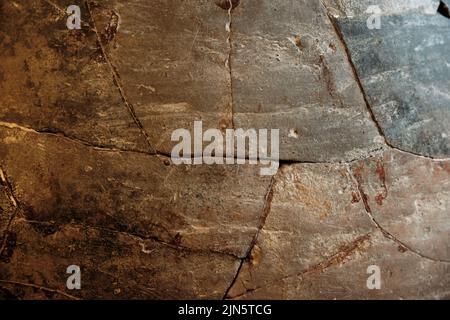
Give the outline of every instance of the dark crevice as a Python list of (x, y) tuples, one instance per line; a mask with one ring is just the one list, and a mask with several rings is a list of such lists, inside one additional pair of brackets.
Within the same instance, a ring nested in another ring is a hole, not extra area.
[(18, 281), (13, 281), (0, 279), (0, 283), (31, 288), (43, 291), (45, 292), (58, 294), (72, 300), (79, 300), (81, 299), (77, 297), (66, 293), (60, 290), (56, 289), (54, 289), (42, 286), (31, 283), (27, 283)]
[(250, 289), (248, 289), (243, 293), (233, 297), (230, 297), (230, 299), (235, 299), (244, 297), (250, 294), (265, 288), (273, 286), (283, 281), (287, 281), (291, 278), (298, 277), (302, 277), (308, 274), (314, 273), (318, 273), (322, 272), (331, 267), (345, 263), (353, 254), (362, 249), (364, 245), (371, 242), (371, 233), (362, 235), (347, 243), (342, 245), (338, 250), (338, 251), (325, 260), (321, 262), (311, 266), (300, 272), (292, 274), (289, 274), (271, 281), (267, 282), (263, 285)]
[[(93, 230), (108, 232), (114, 234), (118, 234), (132, 238), (141, 241), (151, 241), (173, 250), (183, 252), (195, 254), (214, 254), (220, 256), (228, 257), (236, 259), (242, 259), (236, 255), (232, 253), (218, 250), (208, 249), (193, 248), (165, 241), (156, 236), (150, 235), (146, 235), (141, 233), (135, 232), (116, 230), (116, 229), (80, 223), (72, 222), (71, 223), (63, 224), (63, 226), (68, 227), (75, 227)], [(53, 222), (31, 220), (25, 219), (20, 219), (16, 221), (33, 225), (56, 226), (58, 225)]]
[[(166, 165), (170, 165), (171, 154), (165, 151), (157, 150), (157, 154), (149, 153), (148, 151), (144, 151), (137, 149), (118, 148), (111, 145), (107, 145), (93, 142), (69, 135), (63, 131), (52, 127), (48, 127), (37, 129), (28, 128), (15, 123), (5, 122), (0, 122), (0, 128), (3, 127), (10, 129), (15, 129), (36, 134), (41, 134), (65, 139), (70, 142), (80, 144), (86, 147), (91, 148), (96, 151), (130, 153), (139, 154), (149, 156), (162, 156), (166, 158), (165, 163)], [(348, 164), (372, 158), (376, 156), (378, 152), (382, 152), (384, 148), (378, 148), (371, 151), (367, 157), (351, 159), (351, 160), (334, 161), (290, 160), (279, 160), (278, 162), (280, 166), (287, 166), (299, 164)], [(190, 155), (188, 158), (192, 159), (201, 156)], [(233, 157), (234, 160), (243, 160), (235, 155), (236, 156)], [(244, 160), (250, 160), (247, 156)], [(271, 160), (265, 158), (259, 160)]]
[(146, 142), (149, 148), (150, 154), (158, 155), (158, 151), (154, 148), (149, 136), (143, 125), (137, 115), (133, 105), (129, 102), (122, 84), (117, 68), (113, 65), (108, 56), (105, 48), (102, 42), (102, 37), (99, 32), (97, 28), (95, 20), (92, 13), (91, 6), (89, 1), (85, 1), (85, 5), (88, 15), (90, 21), (97, 38), (97, 43), (102, 54), (104, 58), (112, 73), (113, 81), (117, 88), (120, 94), (121, 98), (134, 122), (140, 131)]
[(222, 300), (226, 300), (228, 297), (230, 290), (232, 289), (236, 282), (240, 274), (242, 268), (246, 259), (242, 257), (238, 268), (230, 284), (227, 288), (222, 298)]
[(450, 20), (450, 10), (447, 4), (442, 1), (440, 1), (440, 6), (439, 4), (438, 10), (437, 12), (443, 16), (449, 18)]
[[(4, 186), (6, 190), (7, 195), (11, 203), (13, 210), (11, 214), (8, 218), (6, 226), (0, 243), (0, 257), (3, 257), (5, 255), (4, 251), (10, 251), (9, 249), (11, 241), (15, 235), (10, 232), (13, 221), (16, 217), (21, 209), (21, 206), (14, 193), (14, 189), (5, 171), (0, 167), (0, 185)], [(10, 254), (6, 254), (7, 257)]]
[(139, 150), (135, 149), (129, 149), (119, 148), (111, 146), (100, 144), (95, 143), (82, 139), (74, 137), (68, 135), (63, 131), (53, 128), (43, 128), (38, 130), (28, 129), (38, 134), (43, 134), (60, 137), (73, 142), (81, 144), (87, 147), (93, 148), (99, 151), (122, 152), (141, 154), (145, 155), (154, 156), (156, 155), (161, 156), (170, 157), (172, 156), (161, 151), (157, 151), (157, 154)]
[(233, 47), (233, 29), (232, 31), (233, 23), (233, 19), (232, 12), (235, 7), (239, 4), (239, 0), (238, 1), (230, 0), (225, 0), (228, 4), (228, 22), (226, 28), (228, 35), (227, 40), (228, 48), (228, 52), (226, 64), (228, 68), (229, 73), (230, 91), (230, 104), (228, 113), (230, 117), (229, 122), (228, 120), (227, 126), (234, 128), (234, 104), (233, 81), (232, 61)]
[(240, 4), (240, 0), (215, 0), (215, 4), (221, 8), (225, 10), (228, 10), (236, 8)]
[[(360, 79), (358, 72), (354, 63), (349, 49), (345, 40), (344, 36), (341, 31), (334, 18), (327, 11), (327, 15), (331, 24), (333, 27), (337, 36), (341, 43), (344, 49), (355, 79), (362, 94), (368, 111), (370, 115), (371, 119), (375, 125), (379, 134), (383, 138), (386, 145), (391, 146), (387, 139), (381, 126), (378, 122), (369, 102), (368, 98), (363, 85)], [(323, 10), (327, 10), (325, 6)]]
[(226, 300), (228, 298), (229, 292), (233, 287), (238, 279), (243, 266), (245, 262), (250, 262), (251, 260), (253, 250), (256, 245), (259, 235), (265, 224), (268, 216), (270, 212), (274, 193), (274, 189), (276, 181), (276, 175), (272, 177), (272, 178), (269, 184), (264, 200), (264, 204), (260, 218), (258, 227), (257, 231), (254, 236), (245, 255), (245, 257), (241, 258), (240, 264), (232, 281), (226, 290), (223, 296), (223, 300)]

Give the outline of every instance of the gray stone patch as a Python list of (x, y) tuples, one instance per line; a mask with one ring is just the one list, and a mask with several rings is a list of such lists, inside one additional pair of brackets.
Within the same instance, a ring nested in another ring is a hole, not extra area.
[(338, 18), (337, 23), (342, 33), (374, 114), (388, 141), (393, 146), (414, 153), (437, 158), (447, 158), (450, 153), (450, 148), (448, 120), (450, 116), (450, 59), (448, 52), (450, 41), (450, 21), (439, 15), (415, 14), (381, 16), (381, 29), (369, 30), (366, 24), (366, 17)]

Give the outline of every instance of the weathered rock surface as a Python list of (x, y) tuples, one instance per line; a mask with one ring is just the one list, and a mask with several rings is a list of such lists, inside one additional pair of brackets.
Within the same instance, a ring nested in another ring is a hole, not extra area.
[[(330, 299), (367, 298), (448, 298), (450, 251), (448, 219), (449, 162), (436, 162), (395, 151), (389, 151), (379, 157), (349, 165), (298, 164), (284, 167), (276, 178), (271, 209), (248, 260), (243, 262), (239, 276), (228, 294), (228, 298), (277, 299), (299, 299), (322, 298)], [(378, 265), (384, 272), (383, 290), (368, 291), (366, 285), (366, 269), (372, 265)]]
[[(0, 298), (37, 299), (75, 298), (214, 299), (356, 299), (407, 298), (450, 299), (450, 205), (449, 115), (450, 62), (448, 57), (449, 21), (436, 14), (438, 0), (387, 1), (232, 0), (233, 10), (228, 1), (209, 0), (41, 1), (5, 1), (0, 4), (0, 275)], [(280, 129), (281, 168), (274, 177), (260, 176), (260, 165), (175, 165), (168, 156), (172, 148), (171, 133), (178, 128), (192, 129), (194, 120), (203, 120), (203, 128), (253, 128)], [(72, 3), (81, 6), (83, 22), (81, 30), (67, 30), (65, 8)], [(82, 271), (82, 290), (66, 289), (66, 267), (79, 264)], [(383, 9), (381, 30), (368, 30), (366, 8), (375, 3)], [(380, 291), (367, 289), (368, 266), (380, 267), (382, 283)]]
[[(322, 262), (304, 269), (299, 268), (291, 273), (281, 272), (273, 276), (271, 281), (255, 283), (251, 280), (257, 272), (254, 267), (246, 265), (242, 268), (242, 278), (237, 280), (242, 282), (239, 286), (241, 290), (231, 291), (237, 299), (265, 299), (269, 297), (273, 299), (415, 299), (419, 297), (423, 299), (449, 299), (449, 265), (426, 260), (408, 252), (403, 252), (393, 243), (382, 236), (378, 231), (366, 237), (361, 237), (343, 245), (338, 251), (330, 253), (328, 257)], [(384, 290), (367, 290), (367, 267), (375, 264), (380, 267), (384, 274), (382, 286)]]
[(237, 127), (254, 128), (280, 128), (280, 147), (282, 159), (306, 161), (339, 161), (352, 160), (380, 147), (381, 143), (375, 126), (371, 120), (344, 49), (320, 1), (290, 1), (248, 0), (242, 2), (233, 12), (232, 38), (233, 50), (231, 61), (233, 80), (233, 98), (234, 122)]
[[(106, 259), (114, 259), (114, 252), (120, 256), (111, 268), (126, 268), (125, 272), (132, 272), (126, 265), (136, 259), (151, 259), (146, 256), (154, 250), (158, 252), (152, 259), (158, 259), (160, 264), (164, 272), (177, 272), (180, 256), (188, 259), (183, 263), (186, 272), (198, 273), (207, 278), (208, 265), (214, 263), (222, 283), (221, 296), (234, 275), (239, 257), (244, 257), (256, 231), (263, 210), (266, 191), (271, 178), (260, 178), (257, 167), (222, 166), (213, 168), (205, 166), (190, 167), (174, 166), (167, 160), (144, 154), (103, 149), (95, 149), (59, 136), (24, 131), (16, 129), (8, 130), (2, 129), (1, 134), (2, 143), (0, 149), (3, 170), (14, 187), (14, 195), (20, 200), (18, 212), (6, 236), (6, 241), (14, 237), (16, 245), (9, 249), (15, 252), (12, 257), (4, 256), (10, 262), (3, 268), (2, 279), (14, 277), (16, 281), (32, 270), (38, 273), (43, 272), (42, 263), (20, 272), (22, 261), (13, 259), (17, 256), (32, 256), (43, 250), (61, 258), (75, 260), (71, 263), (89, 267), (97, 252)], [(197, 293), (177, 282), (180, 293), (171, 292), (166, 298), (217, 297), (217, 288), (201, 287)], [(162, 274), (160, 280), (154, 279), (158, 289), (165, 286), (161, 281), (172, 281)], [(137, 258), (123, 254), (132, 243)], [(201, 263), (204, 270), (188, 269), (194, 263)], [(182, 273), (178, 276), (197, 282), (196, 278)], [(35, 230), (28, 237), (22, 226)], [(92, 273), (103, 268), (99, 265), (92, 266)], [(134, 293), (125, 291), (123, 297), (131, 297)], [(65, 240), (71, 230), (77, 234)], [(16, 247), (17, 243), (25, 243), (31, 246)], [(90, 285), (102, 287), (101, 281)], [(86, 292), (86, 297), (96, 297), (90, 292)], [(197, 257), (202, 257), (207, 264), (199, 261)], [(66, 244), (75, 241), (72, 248)], [(248, 191), (249, 184), (255, 186)], [(49, 274), (55, 271), (50, 267)], [(148, 276), (141, 281), (148, 281)], [(158, 255), (167, 256), (163, 259)]]
[(96, 145), (112, 146), (136, 150), (147, 150), (146, 143), (123, 104), (122, 99), (116, 87), (112, 85), (113, 77), (98, 48), (96, 36), (86, 23), (82, 30), (68, 31), (65, 27), (65, 15), (46, 1), (21, 1), (20, 3), (4, 2), (1, 5), (0, 37), (2, 46), (0, 72), (0, 87), (1, 101), (0, 122), (11, 122), (40, 131), (62, 133)]
[[(270, 182), (270, 177), (261, 177), (258, 173), (259, 168), (254, 166), (174, 166), (168, 159), (137, 153), (93, 149), (64, 138), (14, 130), (2, 130), (1, 136), (3, 143), (0, 149), (3, 168), (14, 184), (16, 197), (21, 199), (24, 217), (34, 221), (64, 223), (74, 222), (123, 231), (161, 240), (168, 243), (197, 249), (225, 252), (242, 258), (252, 238), (263, 210), (264, 198)], [(248, 185), (254, 185), (253, 189), (248, 191)]]
[(120, 15), (120, 25), (113, 43), (105, 44), (111, 60), (116, 66), (128, 98), (133, 104), (137, 115), (146, 129), (155, 148), (169, 154), (174, 144), (170, 140), (172, 131), (179, 128), (191, 129), (195, 120), (203, 120), (205, 128), (214, 128), (223, 129), (232, 127), (230, 76), (227, 61), (229, 52), (228, 35), (225, 26), (228, 21), (228, 13), (210, 0), (187, 1), (167, 0), (122, 2), (124, 1), (102, 1), (101, 6), (92, 13), (97, 20), (104, 16), (108, 18), (111, 11)]

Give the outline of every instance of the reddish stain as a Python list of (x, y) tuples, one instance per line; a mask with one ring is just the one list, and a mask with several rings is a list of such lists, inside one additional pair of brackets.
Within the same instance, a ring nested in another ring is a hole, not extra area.
[(381, 206), (383, 204), (383, 200), (385, 200), (386, 199), (388, 195), (388, 191), (386, 183), (386, 172), (383, 164), (381, 160), (378, 160), (377, 163), (376, 171), (375, 171), (380, 181), (381, 185), (384, 190), (384, 192), (377, 195), (375, 198), (376, 203)]
[(383, 200), (386, 198), (381, 194), (378, 194), (375, 198), (376, 203), (381, 206), (383, 204)]
[(384, 186), (386, 182), (386, 173), (382, 162), (381, 161), (377, 161), (377, 165), (376, 172), (381, 182), (382, 182)]
[(354, 171), (354, 175), (359, 182), (362, 182), (362, 172), (364, 169), (364, 165), (362, 162), (361, 164), (354, 168), (353, 173)]
[(360, 202), (361, 198), (359, 194), (358, 193), (353, 191), (352, 194), (352, 201), (350, 202), (355, 203), (356, 203)]
[(445, 170), (448, 173), (450, 174), (450, 162), (444, 162), (440, 163), (440, 165), (444, 171)]

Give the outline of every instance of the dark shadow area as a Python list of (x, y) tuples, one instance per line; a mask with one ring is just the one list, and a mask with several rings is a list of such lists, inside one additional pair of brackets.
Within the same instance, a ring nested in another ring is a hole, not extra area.
[(450, 11), (448, 5), (441, 1), (439, 6), (438, 9), (438, 13), (439, 13), (444, 16), (450, 19)]

